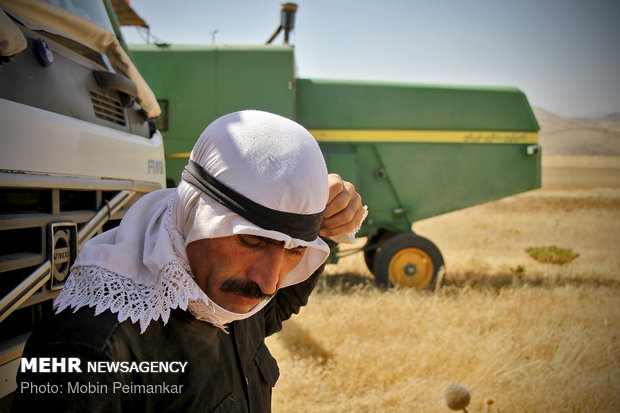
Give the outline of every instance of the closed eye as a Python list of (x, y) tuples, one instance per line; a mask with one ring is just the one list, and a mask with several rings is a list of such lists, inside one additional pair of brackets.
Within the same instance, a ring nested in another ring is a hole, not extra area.
[(305, 246), (301, 246), (294, 248), (290, 249), (286, 249), (286, 252), (292, 255), (301, 256), (303, 256), (305, 252), (306, 248)]
[[(283, 247), (284, 242), (265, 237), (253, 235), (245, 235), (241, 234), (243, 235), (239, 235), (239, 239), (242, 245), (246, 246), (246, 247), (258, 249), (267, 247), (269, 245), (273, 245)], [(300, 246), (293, 248), (289, 249), (285, 249), (285, 252), (290, 255), (297, 256), (303, 256), (305, 252), (306, 248), (305, 246)]]

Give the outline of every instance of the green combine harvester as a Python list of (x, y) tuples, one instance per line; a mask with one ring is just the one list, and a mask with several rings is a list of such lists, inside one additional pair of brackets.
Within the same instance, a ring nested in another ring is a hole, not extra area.
[(207, 124), (223, 114), (242, 109), (258, 109), (273, 112), (295, 120), (310, 130), (321, 146), (330, 172), (335, 172), (354, 184), (368, 206), (369, 214), (358, 236), (368, 238), (363, 250), (367, 264), (379, 285), (433, 288), (441, 277), (444, 261), (439, 249), (429, 240), (412, 232), (412, 226), (415, 221), (537, 188), (541, 186), (541, 154), (537, 143), (539, 126), (525, 95), (517, 88), (462, 87), (304, 79), (296, 78), (293, 46), (268, 44), (261, 46), (209, 46), (147, 45), (131, 46), (131, 52), (142, 74), (154, 92), (162, 108), (159, 125), (164, 140), (168, 186), (177, 184), (194, 143)]

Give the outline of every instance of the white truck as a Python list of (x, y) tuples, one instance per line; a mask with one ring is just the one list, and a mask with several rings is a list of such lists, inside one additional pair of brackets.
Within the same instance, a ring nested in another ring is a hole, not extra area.
[(15, 376), (24, 344), (32, 329), (53, 311), (53, 301), (62, 287), (71, 264), (84, 242), (101, 231), (117, 225), (127, 208), (143, 194), (165, 187), (164, 153), (162, 139), (154, 121), (160, 111), (157, 101), (125, 51), (115, 15), (110, 0), (0, 0), (0, 411), (6, 409), (16, 387)]

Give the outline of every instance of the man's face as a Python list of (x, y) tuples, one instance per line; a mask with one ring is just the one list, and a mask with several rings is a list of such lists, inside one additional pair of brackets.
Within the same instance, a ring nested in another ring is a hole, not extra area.
[(293, 249), (285, 249), (282, 242), (267, 238), (250, 235), (234, 235), (218, 238), (197, 240), (187, 245), (187, 252), (191, 269), (199, 286), (215, 303), (227, 310), (237, 313), (247, 313), (264, 299), (275, 293), (284, 280), (286, 276), (301, 260), (305, 252), (305, 247), (300, 247)]

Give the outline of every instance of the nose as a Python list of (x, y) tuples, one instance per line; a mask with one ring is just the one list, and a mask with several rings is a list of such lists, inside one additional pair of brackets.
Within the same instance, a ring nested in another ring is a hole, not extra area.
[(284, 256), (284, 248), (280, 246), (270, 245), (269, 247), (260, 251), (249, 270), (248, 278), (256, 283), (264, 294), (272, 294), (276, 292), (279, 284)]

